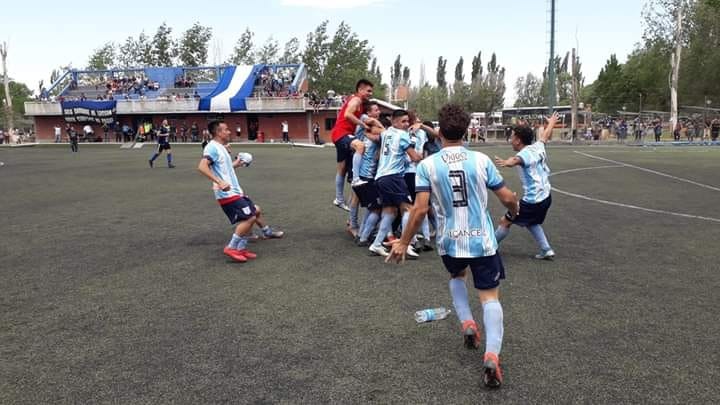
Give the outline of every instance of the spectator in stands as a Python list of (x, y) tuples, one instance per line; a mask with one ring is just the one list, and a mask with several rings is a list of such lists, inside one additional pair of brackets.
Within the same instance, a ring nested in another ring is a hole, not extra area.
[(659, 142), (661, 141), (662, 131), (662, 121), (658, 118), (657, 118), (654, 123), (653, 130), (654, 130), (655, 142)]
[(180, 132), (181, 140), (183, 143), (187, 142), (187, 131), (188, 129), (185, 122), (182, 122), (180, 126)]
[(120, 124), (119, 121), (115, 121), (114, 125), (113, 123), (113, 128), (115, 136), (115, 142), (119, 143), (122, 142), (122, 129)]
[(194, 142), (198, 142), (200, 133), (199, 128), (196, 122), (193, 122), (190, 129), (191, 137), (191, 141)]
[(80, 101), (84, 101), (87, 100), (87, 99), (84, 92), (81, 92), (80, 99)]
[(288, 143), (289, 141), (289, 126), (286, 120), (283, 120), (281, 124), (282, 137), (283, 141), (283, 142)]
[(94, 132), (92, 128), (89, 124), (86, 124), (83, 128), (83, 140), (88, 143), (88, 140), (92, 140), (94, 135)]
[(196, 89), (193, 94), (193, 98), (195, 99), (199, 99), (201, 98), (198, 92), (197, 91)]
[(190, 96), (188, 92), (185, 92), (183, 98), (186, 99), (190, 99)]
[(62, 139), (61, 140), (62, 134), (62, 129), (60, 125), (62, 124), (58, 123), (53, 129), (54, 129), (54, 142), (56, 143), (60, 143)]
[(110, 129), (107, 123), (103, 123), (102, 125), (103, 137), (105, 143), (109, 142), (108, 134)]
[(132, 130), (128, 124), (123, 124), (122, 129), (123, 138), (123, 142), (130, 142), (132, 139)]

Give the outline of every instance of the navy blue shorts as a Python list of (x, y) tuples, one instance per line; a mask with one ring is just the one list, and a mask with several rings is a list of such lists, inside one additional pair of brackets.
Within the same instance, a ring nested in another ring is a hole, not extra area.
[(164, 150), (171, 150), (171, 146), (170, 143), (164, 142), (166, 143), (158, 143), (157, 149), (158, 153), (163, 151)]
[(505, 279), (504, 267), (499, 253), (492, 256), (472, 258), (456, 258), (445, 254), (441, 258), (447, 270), (451, 275), (456, 276), (469, 266), (473, 276), (474, 287), (479, 290), (486, 290), (495, 288), (499, 286), (500, 280)]
[(352, 141), (355, 137), (350, 135), (345, 135), (334, 143), (336, 148), (336, 158), (338, 163), (345, 161), (346, 163), (349, 161), (351, 165), (353, 152), (351, 146)]
[(246, 220), (256, 215), (256, 206), (248, 197), (242, 197), (239, 199), (224, 205), (221, 205), (221, 207), (230, 221), (233, 225)]
[(409, 194), (403, 175), (388, 175), (376, 179), (375, 184), (383, 207), (399, 206), (403, 203), (412, 204), (412, 200)]
[(543, 224), (549, 209), (552, 203), (552, 198), (550, 194), (546, 199), (538, 203), (528, 203), (522, 200), (520, 202), (520, 209), (518, 217), (511, 220), (509, 214), (506, 214), (506, 218), (516, 225), (524, 227)]
[(353, 187), (353, 190), (358, 197), (360, 202), (360, 206), (365, 207), (371, 210), (378, 209), (382, 207), (377, 189), (375, 184), (374, 179), (361, 177), (361, 179), (367, 181), (367, 183), (360, 186)]
[(415, 178), (416, 174), (413, 172), (411, 173), (405, 173), (404, 178), (409, 194), (413, 203), (414, 203), (415, 199), (416, 190), (415, 183)]

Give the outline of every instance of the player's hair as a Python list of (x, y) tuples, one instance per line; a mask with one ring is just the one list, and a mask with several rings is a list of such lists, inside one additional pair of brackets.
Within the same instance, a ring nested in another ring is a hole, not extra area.
[(356, 84), (356, 92), (359, 91), (360, 87), (368, 86), (370, 87), (374, 87), (374, 84), (370, 81), (366, 79), (360, 79)]
[(456, 104), (447, 104), (439, 110), (439, 123), (442, 136), (448, 140), (455, 141), (462, 139), (466, 132), (470, 122), (470, 116), (466, 113), (462, 107)]
[(388, 128), (393, 125), (392, 124), (388, 116), (388, 115), (384, 114), (386, 115), (382, 115), (379, 120), (382, 125), (386, 128)]
[(531, 145), (534, 137), (534, 133), (532, 129), (528, 126), (518, 126), (513, 129), (515, 136), (525, 145)]
[(412, 125), (416, 123), (418, 117), (416, 111), (413, 109), (409, 110), (408, 109), (408, 113), (410, 124)]
[(209, 131), (211, 135), (215, 136), (218, 128), (221, 123), (224, 123), (224, 121), (220, 120), (212, 120), (208, 125), (208, 131)]
[[(433, 128), (434, 128), (434, 124), (430, 121), (423, 121), (422, 124), (428, 127)], [(428, 141), (434, 141), (435, 138), (431, 132), (426, 132), (428, 139)]]
[(392, 114), (392, 118), (393, 120), (399, 117), (405, 116), (409, 115), (407, 111), (402, 109), (397, 109), (399, 110), (394, 110)]
[(365, 113), (369, 113), (373, 106), (379, 106), (379, 104), (375, 101), (365, 101), (363, 104), (363, 110)]

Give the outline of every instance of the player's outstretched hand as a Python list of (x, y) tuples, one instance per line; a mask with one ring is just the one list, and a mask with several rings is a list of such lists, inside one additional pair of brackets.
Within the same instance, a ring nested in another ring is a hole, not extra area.
[(401, 239), (398, 239), (391, 242), (391, 248), (389, 256), (386, 257), (385, 262), (387, 263), (394, 262), (400, 264), (404, 263), (405, 261), (407, 249), (408, 248), (407, 244), (402, 243)]
[(555, 125), (559, 120), (559, 115), (557, 111), (555, 112), (554, 112), (548, 120), (548, 123), (550, 127), (554, 127), (554, 123)]
[(503, 159), (497, 156), (494, 156), (495, 162), (496, 165), (500, 167), (506, 167), (507, 165), (506, 161)]

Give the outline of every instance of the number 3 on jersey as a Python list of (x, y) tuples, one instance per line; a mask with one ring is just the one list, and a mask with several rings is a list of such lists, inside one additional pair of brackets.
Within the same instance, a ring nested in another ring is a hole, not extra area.
[(452, 197), (453, 199), (453, 207), (468, 207), (468, 199), (466, 177), (466, 173), (462, 170), (450, 170), (449, 175), (453, 193)]

